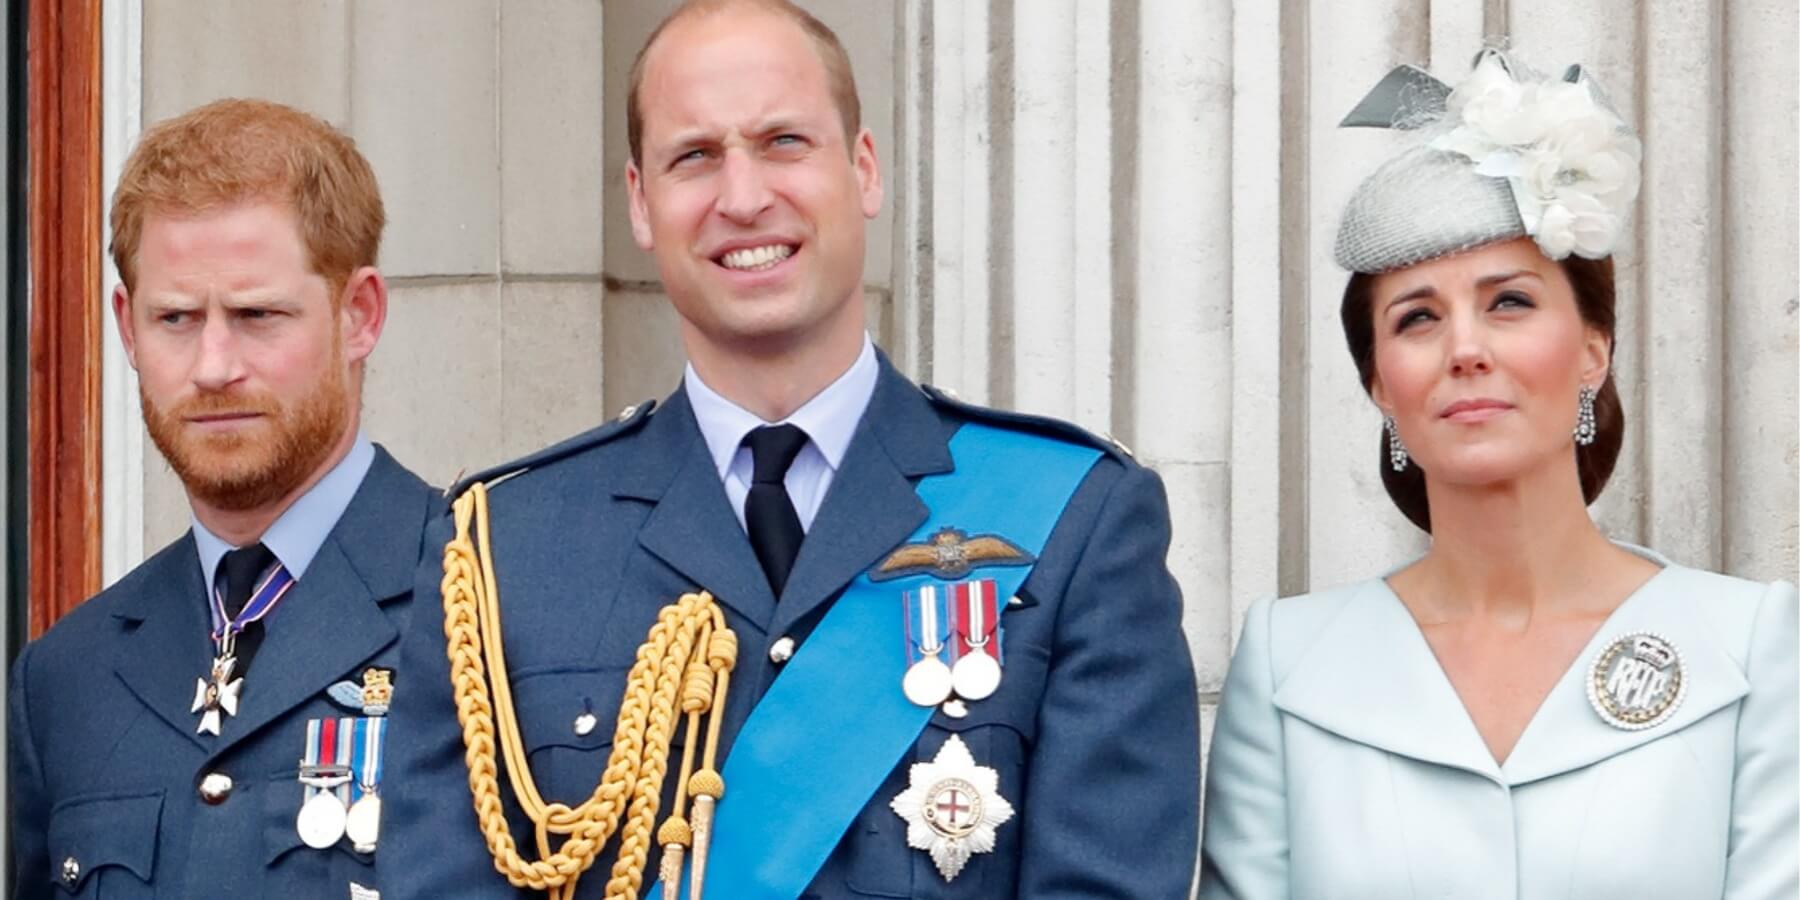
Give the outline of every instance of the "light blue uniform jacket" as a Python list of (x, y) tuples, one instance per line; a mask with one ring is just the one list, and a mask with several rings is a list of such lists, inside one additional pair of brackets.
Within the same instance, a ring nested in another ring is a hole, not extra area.
[[(1282, 898), (1530, 898), (1644, 898), (1790, 900), (1800, 894), (1800, 785), (1797, 780), (1796, 646), (1800, 641), (1794, 586), (1760, 584), (1670, 564), (1616, 610), (1553, 689), (1502, 766), (1496, 764), (1408, 611), (1381, 579), (1255, 605), (1248, 615), (1222, 700), (1208, 772), (1200, 897), (1204, 900)], [(1590, 705), (1584, 682), (1593, 660), (1614, 638), (1640, 630), (1659, 634), (1677, 646), (1689, 681), (1688, 693), (1670, 719), (1644, 731), (1626, 731), (1605, 723)]]

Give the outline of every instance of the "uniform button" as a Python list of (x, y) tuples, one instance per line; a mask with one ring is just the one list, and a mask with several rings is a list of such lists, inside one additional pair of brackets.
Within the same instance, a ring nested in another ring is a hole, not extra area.
[(199, 786), (199, 795), (201, 799), (210, 805), (218, 805), (226, 800), (234, 788), (234, 781), (229, 775), (219, 772), (213, 772), (205, 775), (202, 779)]
[(795, 650), (795, 641), (790, 636), (781, 636), (771, 646), (769, 652), (769, 658), (771, 662), (777, 665), (783, 664), (791, 658)]
[(585, 712), (576, 717), (573, 724), (573, 732), (580, 737), (585, 737), (594, 731), (597, 725), (597, 717), (591, 713)]
[(75, 857), (69, 856), (63, 861), (61, 869), (61, 880), (66, 885), (72, 887), (77, 883), (81, 874), (81, 865)]

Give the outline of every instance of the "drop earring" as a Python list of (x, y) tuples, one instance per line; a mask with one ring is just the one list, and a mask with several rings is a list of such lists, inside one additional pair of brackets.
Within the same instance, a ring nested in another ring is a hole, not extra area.
[(1590, 446), (1597, 438), (1597, 423), (1595, 411), (1595, 400), (1597, 396), (1597, 390), (1591, 386), (1583, 385), (1578, 392), (1578, 420), (1573, 432), (1575, 443), (1580, 446)]
[(1388, 444), (1389, 463), (1393, 471), (1398, 472), (1406, 470), (1409, 459), (1409, 454), (1399, 435), (1396, 422), (1392, 416), (1384, 416), (1384, 423)]

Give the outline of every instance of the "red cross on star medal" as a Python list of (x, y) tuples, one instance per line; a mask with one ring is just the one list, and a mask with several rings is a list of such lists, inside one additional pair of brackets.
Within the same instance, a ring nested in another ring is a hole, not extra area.
[(911, 765), (908, 788), (890, 802), (891, 809), (907, 823), (907, 845), (928, 852), (941, 875), (950, 883), (960, 874), (973, 854), (991, 852), (995, 845), (995, 829), (1012, 818), (1015, 810), (999, 793), (997, 770), (976, 764), (961, 737), (952, 734), (931, 762)]

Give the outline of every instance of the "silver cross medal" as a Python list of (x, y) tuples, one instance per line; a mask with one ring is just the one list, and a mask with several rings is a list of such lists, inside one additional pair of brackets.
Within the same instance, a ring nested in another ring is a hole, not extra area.
[(216, 657), (212, 665), (210, 677), (198, 679), (191, 712), (202, 713), (196, 733), (220, 735), (222, 716), (236, 716), (243, 678), (232, 679), (231, 675), (235, 665), (235, 657), (227, 652)]

